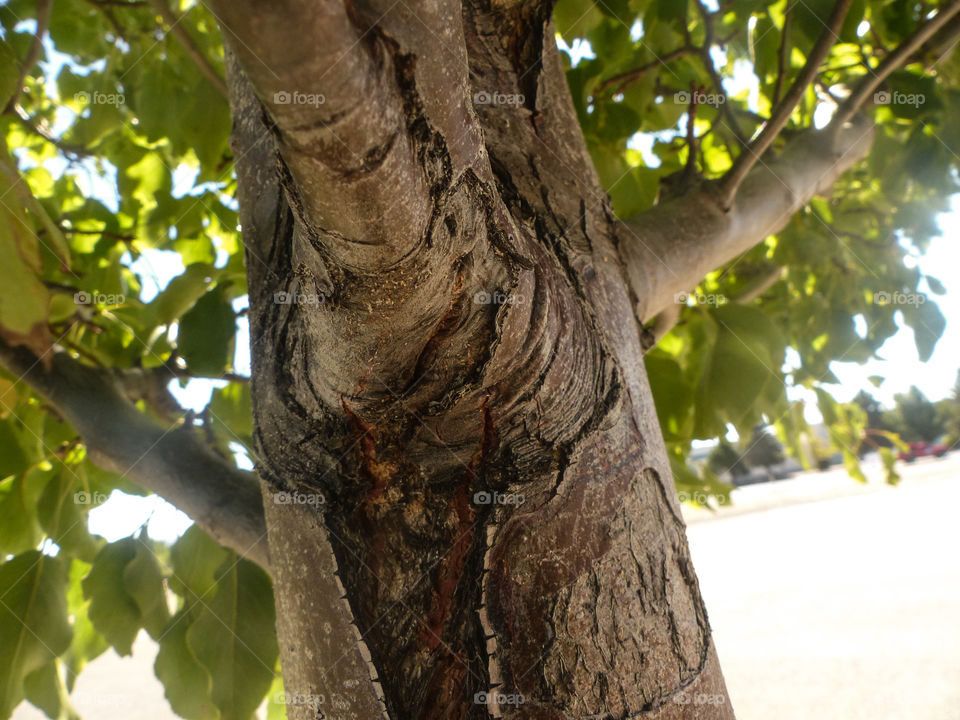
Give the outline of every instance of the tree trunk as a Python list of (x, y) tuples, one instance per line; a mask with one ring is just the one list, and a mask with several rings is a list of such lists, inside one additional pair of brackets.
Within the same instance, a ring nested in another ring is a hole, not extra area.
[[(242, 38), (229, 62), (242, 223), (248, 259), (255, 423), (287, 695), (303, 700), (287, 708), (290, 719), (337, 718), (732, 718), (644, 368), (633, 296), (618, 249), (628, 231), (614, 217), (592, 167), (572, 109), (546, 5), (464, 7), (462, 27), (432, 26), (427, 9), (412, 19), (396, 8), (376, 25), (351, 17), (366, 50), (334, 73), (368, 61), (364, 91), (327, 92), (319, 120), (287, 105), (263, 114), (264, 95), (285, 91), (256, 66), (256, 55), (272, 68), (297, 59), (250, 45), (242, 12), (223, 4), (221, 22)], [(269, 18), (261, 33), (267, 37), (288, 19)], [(351, 44), (336, 27), (328, 40)]]

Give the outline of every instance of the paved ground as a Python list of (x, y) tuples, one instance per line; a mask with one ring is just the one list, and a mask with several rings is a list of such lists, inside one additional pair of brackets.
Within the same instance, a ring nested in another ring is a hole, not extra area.
[(702, 512), (688, 512), (690, 548), (714, 630), (720, 658), (738, 720), (960, 720), (960, 521), (960, 452), (941, 460), (920, 461), (903, 469), (904, 481), (896, 489), (877, 484), (857, 485), (836, 471), (734, 491), (734, 505), (711, 517)]
[[(904, 482), (894, 489), (878, 483), (860, 486), (838, 471), (739, 489), (734, 494), (734, 505), (714, 514), (696, 510), (685, 511), (694, 562), (701, 582), (731, 696), (739, 720), (960, 720), (960, 451), (941, 461), (920, 461), (904, 469)], [(109, 652), (85, 669), (79, 679), (74, 701), (85, 720), (174, 720), (152, 669), (156, 646), (142, 634), (131, 662)], [(38, 720), (44, 716), (25, 704), (14, 715), (15, 720)]]

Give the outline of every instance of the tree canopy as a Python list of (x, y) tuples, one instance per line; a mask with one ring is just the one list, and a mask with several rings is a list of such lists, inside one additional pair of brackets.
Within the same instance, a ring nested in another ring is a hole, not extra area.
[[(263, 555), (228, 534), (215, 540), (195, 526), (168, 549), (142, 533), (110, 544), (87, 530), (88, 514), (115, 490), (138, 495), (157, 490), (149, 476), (203, 517), (217, 502), (138, 457), (121, 455), (119, 438), (135, 435), (165, 449), (174, 438), (191, 437), (180, 463), (204, 468), (243, 488), (246, 472), (235, 466), (238, 447), (253, 455), (250, 393), (236, 353), (245, 326), (246, 276), (239, 224), (222, 40), (216, 19), (203, 3), (7, 0), (0, 7), (0, 313), (0, 534), (0, 719), (26, 698), (52, 718), (72, 717), (68, 695), (83, 665), (110, 647), (126, 655), (141, 628), (160, 642), (156, 670), (175, 712), (188, 719), (248, 719), (266, 695), (280, 692), (269, 575), (257, 565)], [(723, 438), (732, 426), (745, 438), (758, 423), (770, 423), (798, 458), (811, 431), (788, 387), (814, 391), (833, 443), (854, 475), (866, 418), (860, 406), (837, 404), (829, 394), (832, 361), (865, 362), (903, 325), (913, 330), (920, 360), (929, 359), (947, 322), (935, 304), (944, 284), (917, 269), (915, 260), (938, 232), (935, 218), (956, 190), (960, 145), (960, 58), (951, 51), (960, 29), (958, 2), (932, 4), (850, 0), (682, 2), (663, 0), (559, 0), (553, 13), (558, 39), (568, 48), (566, 76), (590, 154), (618, 217), (629, 221), (711, 179), (721, 195), (738, 169), (766, 163), (809, 131), (864, 110), (874, 122), (869, 153), (756, 246), (709, 272), (668, 306), (640, 318), (649, 347), (645, 361), (679, 488), (723, 495), (728, 489), (709, 469), (695, 473), (685, 462), (693, 441)], [(185, 413), (167, 387), (201, 378), (219, 380), (205, 411)], [(158, 282), (151, 265), (162, 257), (175, 276)], [(163, 604), (165, 586), (176, 595), (176, 608)], [(884, 447), (886, 467), (893, 473), (893, 453)], [(263, 519), (248, 518), (253, 533)]]

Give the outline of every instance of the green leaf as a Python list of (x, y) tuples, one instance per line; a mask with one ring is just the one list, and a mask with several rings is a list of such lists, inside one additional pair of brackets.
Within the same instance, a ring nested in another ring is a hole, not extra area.
[(62, 560), (31, 550), (14, 558), (0, 566), (0, 597), (4, 598), (0, 606), (0, 718), (8, 718), (24, 696), (24, 680), (26, 676), (48, 664), (67, 649), (71, 640), (71, 629), (67, 619), (65, 596), (66, 584), (66, 573)]
[(4, 39), (0, 39), (0, 106), (5, 107), (18, 88), (19, 71), (20, 63), (14, 51)]
[(897, 457), (891, 449), (886, 447), (879, 447), (879, 453), (885, 473), (885, 481), (892, 486), (898, 484), (901, 478), (896, 469), (896, 465)]
[(171, 549), (171, 559), (173, 570), (170, 579), (171, 589), (182, 597), (192, 602), (198, 597), (204, 597), (213, 590), (216, 584), (216, 571), (230, 556), (230, 552), (221, 547), (202, 530), (195, 525), (189, 528), (177, 541)]
[(207, 289), (219, 272), (207, 264), (194, 264), (187, 267), (182, 274), (172, 279), (168, 285), (153, 301), (147, 308), (155, 324), (168, 324), (179, 318), (192, 308), (197, 301), (206, 294)]
[(143, 626), (154, 639), (159, 638), (170, 620), (170, 614), (166, 599), (166, 592), (163, 581), (163, 575), (156, 556), (147, 545), (149, 541), (144, 530), (136, 544), (135, 554), (123, 570), (123, 583), (126, 591), (134, 600), (139, 610)]
[(215, 426), (224, 425), (226, 434), (230, 440), (240, 439), (246, 445), (251, 441), (253, 430), (252, 408), (249, 383), (233, 382), (222, 388), (214, 390), (209, 407)]
[(267, 695), (266, 720), (287, 720), (285, 697), (285, 691), (281, 674), (278, 671), (276, 675)]
[[(51, 340), (47, 326), (49, 299), (47, 291), (38, 275), (41, 269), (40, 249), (30, 219), (15, 202), (7, 201), (0, 203), (0, 267), (4, 268), (4, 278), (0, 285), (0, 334), (7, 342), (27, 346), (40, 356), (49, 349)], [(0, 197), (17, 197), (15, 186), (21, 181), (14, 170), (4, 147), (0, 144)]]
[(91, 562), (98, 551), (98, 544), (87, 530), (87, 518), (84, 505), (80, 502), (83, 498), (79, 492), (74, 492), (74, 478), (66, 471), (56, 472), (47, 483), (37, 505), (38, 519), (46, 534), (66, 553)]
[(165, 695), (175, 713), (188, 720), (219, 720), (220, 715), (211, 698), (211, 682), (210, 675), (187, 644), (186, 635), (193, 617), (189, 611), (184, 610), (174, 616), (159, 640), (159, 648), (154, 666), (156, 675), (164, 685)]
[(94, 626), (120, 655), (131, 655), (133, 643), (142, 625), (141, 613), (136, 601), (126, 590), (124, 570), (137, 553), (137, 541), (131, 537), (106, 545), (97, 553), (90, 572), (82, 582), (84, 595), (90, 601), (89, 617)]
[(655, 349), (645, 355), (645, 363), (649, 380), (654, 393), (655, 404), (660, 425), (666, 437), (677, 437), (681, 435), (686, 424), (693, 401), (694, 389), (686, 382), (680, 365), (665, 353)]
[(51, 720), (80, 720), (79, 716), (70, 705), (68, 696), (60, 670), (60, 661), (54, 660), (29, 674), (24, 681), (24, 687), (26, 699), (45, 713)]
[(17, 434), (13, 431), (11, 419), (0, 421), (0, 479), (25, 472), (31, 465), (30, 459), (21, 446)]
[(215, 593), (194, 609), (197, 616), (187, 633), (187, 641), (197, 658), (210, 673), (212, 680), (212, 697), (224, 720), (248, 720), (261, 702), (272, 683), (278, 651), (274, 626), (275, 622), (272, 587), (269, 577), (257, 566), (245, 560), (229, 557), (217, 571)]
[(190, 369), (198, 375), (217, 376), (224, 372), (230, 360), (236, 326), (235, 315), (224, 287), (221, 283), (197, 301), (193, 308), (184, 315), (180, 321), (177, 343), (181, 355)]
[(914, 338), (920, 361), (925, 362), (929, 360), (938, 341), (946, 328), (946, 320), (936, 304), (922, 296), (916, 296), (927, 301), (921, 303), (904, 306), (903, 313), (905, 321), (914, 330)]
[(88, 662), (102, 654), (109, 646), (101, 634), (95, 629), (88, 616), (89, 602), (83, 597), (82, 580), (89, 572), (91, 564), (75, 559), (71, 563), (69, 573), (69, 587), (66, 595), (69, 613), (73, 620), (73, 637), (70, 647), (64, 657), (64, 661), (67, 671), (67, 689), (72, 690), (78, 674)]
[(714, 437), (722, 434), (726, 423), (732, 423), (742, 429), (751, 427), (760, 419), (756, 401), (770, 383), (782, 384), (779, 372), (783, 362), (784, 344), (781, 334), (766, 314), (752, 306), (729, 304), (716, 309), (708, 315), (717, 326), (715, 340), (704, 358), (704, 367), (696, 392), (696, 422), (695, 437)]
[(19, 475), (0, 482), (0, 555), (15, 554), (36, 548), (40, 540), (40, 532), (35, 519), (35, 511), (30, 500), (27, 496), (27, 484), (24, 475)]

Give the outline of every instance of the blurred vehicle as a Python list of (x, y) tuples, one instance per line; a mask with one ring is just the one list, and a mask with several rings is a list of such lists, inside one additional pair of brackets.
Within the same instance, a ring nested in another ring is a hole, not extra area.
[(898, 459), (907, 462), (912, 462), (918, 458), (923, 457), (942, 457), (947, 453), (949, 449), (946, 445), (937, 443), (938, 444), (922, 441), (909, 443), (908, 451), (898, 453)]

